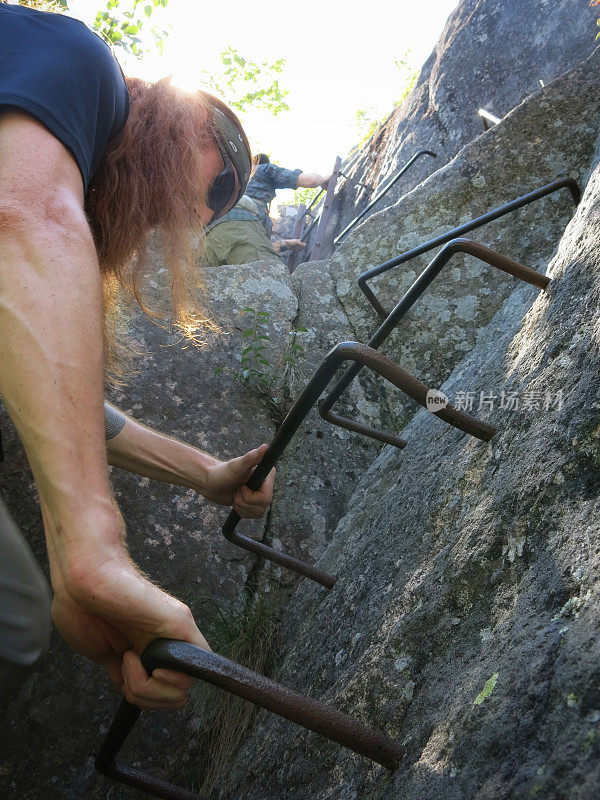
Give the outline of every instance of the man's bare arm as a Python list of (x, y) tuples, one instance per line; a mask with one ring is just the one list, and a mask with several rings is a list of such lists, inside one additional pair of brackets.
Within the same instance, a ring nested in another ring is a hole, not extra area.
[[(105, 460), (102, 424), (103, 359), (101, 278), (91, 234), (84, 215), (81, 181), (77, 166), (63, 146), (38, 122), (20, 112), (4, 112), (0, 118), (0, 242), (2, 265), (0, 272), (0, 334), (4, 343), (0, 357), (0, 390), (24, 445), (40, 494), (53, 558), (69, 568), (77, 566), (67, 558), (76, 550), (81, 536), (99, 538), (99, 547), (121, 548), (121, 521), (112, 501)], [(83, 524), (93, 516), (94, 524)]]
[(167, 683), (146, 676), (138, 656), (156, 636), (168, 636), (207, 646), (186, 606), (151, 584), (132, 564), (125, 549), (123, 523), (111, 493), (108, 477), (102, 414), (103, 366), (101, 278), (92, 237), (84, 214), (82, 179), (72, 155), (40, 123), (22, 111), (0, 111), (0, 264), (0, 392), (24, 445), (39, 491), (54, 592), (53, 617), (64, 638), (81, 652), (101, 663), (129, 700), (144, 706), (172, 707), (183, 703), (190, 681), (184, 675)]
[(327, 188), (328, 183), (330, 176), (323, 176), (317, 173), (303, 173), (298, 176), (297, 183), (297, 188), (317, 188), (315, 187)]
[(223, 462), (186, 443), (147, 427), (119, 411), (124, 423), (118, 433), (107, 440), (108, 461), (111, 465), (164, 482), (194, 489), (209, 500), (224, 505), (231, 505), (244, 518), (261, 518), (272, 499), (275, 471), (273, 470), (261, 488), (254, 493), (243, 485), (249, 478), (253, 468), (261, 461), (266, 449), (266, 444), (239, 457)]

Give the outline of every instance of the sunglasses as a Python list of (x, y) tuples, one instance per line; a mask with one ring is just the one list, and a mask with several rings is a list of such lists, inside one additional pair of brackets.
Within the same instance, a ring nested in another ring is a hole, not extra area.
[(231, 204), (231, 207), (237, 199), (237, 191), (239, 187), (239, 183), (236, 171), (232, 162), (228, 155), (220, 145), (217, 138), (216, 143), (224, 163), (224, 169), (215, 179), (208, 193), (207, 201), (207, 205), (213, 212), (212, 222), (221, 217)]

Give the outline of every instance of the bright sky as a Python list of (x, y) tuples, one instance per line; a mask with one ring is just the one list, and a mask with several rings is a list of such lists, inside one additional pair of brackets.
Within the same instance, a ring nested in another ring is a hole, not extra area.
[[(174, 73), (174, 81), (188, 90), (200, 88), (199, 73), (219, 65), (219, 53), (232, 45), (242, 56), (260, 62), (287, 59), (279, 84), (290, 92), (286, 100), (291, 109), (275, 117), (265, 112), (244, 114), (242, 120), (254, 148), (270, 153), (274, 161), (286, 167), (326, 173), (331, 171), (336, 155), (345, 156), (361, 137), (356, 122), (356, 111), (363, 108), (373, 117), (382, 118), (390, 112), (402, 89), (403, 75), (393, 63), (408, 51), (419, 67), (428, 57), (458, 0), (395, 0), (367, 0), (354, 4), (341, 0), (310, 1), (303, 3), (241, 0), (207, 3), (196, 0), (169, 0), (168, 8), (155, 11), (150, 22), (158, 26), (173, 26), (161, 56), (147, 53), (141, 62), (126, 60), (117, 52), (125, 72), (152, 81)], [(104, 0), (70, 0), (70, 14), (89, 22)]]

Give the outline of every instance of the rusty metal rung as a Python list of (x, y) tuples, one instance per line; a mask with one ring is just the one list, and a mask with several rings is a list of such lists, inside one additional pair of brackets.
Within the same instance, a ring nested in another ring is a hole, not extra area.
[(379, 429), (362, 424), (348, 418), (335, 414), (332, 411), (322, 412), (320, 403), (319, 408), (319, 412), (323, 419), (331, 423), (349, 430), (369, 437), (398, 448), (402, 449), (409, 443), (396, 435)]
[[(230, 692), (343, 746), (392, 770), (396, 768), (405, 753), (400, 743), (325, 704), (290, 689), (221, 656), (186, 642), (158, 638), (148, 646), (140, 658), (148, 674), (157, 668), (166, 668), (192, 676)], [(108, 777), (166, 800), (204, 800), (195, 793), (114, 761), (142, 710), (123, 699), (95, 760), (96, 769)]]
[[(401, 320), (456, 253), (466, 253), (490, 265), (541, 289), (545, 289), (550, 282), (549, 278), (499, 253), (484, 245), (465, 238), (459, 238), (451, 241), (443, 247), (412, 285), (368, 342), (368, 347), (378, 349), (398, 325)], [(323, 418), (335, 425), (396, 446), (403, 446), (393, 441), (395, 436), (331, 413), (333, 406), (363, 367), (354, 363), (338, 381), (320, 405), (319, 412)], [(426, 405), (422, 398), (414, 397), (421, 404)], [(442, 412), (436, 414), (444, 419)], [(480, 435), (469, 430), (474, 435)]]
[[(346, 361), (354, 361), (354, 367), (366, 366), (424, 405), (428, 387), (400, 368), (395, 363), (372, 347), (354, 342), (342, 342), (335, 346), (327, 355), (283, 421), (260, 463), (246, 485), (256, 491), (262, 484), (289, 442), (340, 366)], [(334, 585), (336, 578), (310, 565), (284, 553), (279, 552), (264, 543), (238, 533), (235, 529), (241, 517), (232, 509), (222, 529), (223, 535), (231, 542), (249, 551), (281, 565), (330, 588)], [(450, 405), (434, 414), (452, 425), (470, 434), (487, 441), (495, 434), (495, 428), (455, 409)], [(388, 433), (347, 421), (350, 429), (400, 447), (406, 446), (405, 441)]]

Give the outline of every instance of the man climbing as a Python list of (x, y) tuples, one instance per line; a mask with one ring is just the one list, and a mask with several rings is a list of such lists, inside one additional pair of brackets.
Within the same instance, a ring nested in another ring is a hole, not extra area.
[(255, 159), (256, 168), (249, 182), (244, 195), (232, 210), (207, 226), (205, 263), (211, 266), (230, 264), (243, 264), (261, 260), (279, 260), (278, 254), (291, 249), (302, 248), (306, 245), (297, 239), (271, 241), (272, 223), (269, 213), (271, 203), (278, 189), (315, 188), (326, 188), (330, 177), (314, 173), (306, 173), (299, 169), (289, 170), (271, 163), (267, 154), (259, 154)]
[[(203, 93), (185, 94), (164, 80), (154, 84), (124, 77), (108, 47), (82, 23), (69, 17), (0, 2), (0, 341), (0, 393), (25, 448), (39, 494), (53, 589), (52, 616), (63, 637), (78, 651), (100, 663), (128, 700), (142, 707), (178, 707), (184, 702), (191, 683), (187, 676), (162, 670), (149, 677), (138, 658), (149, 642), (158, 637), (178, 638), (208, 648), (186, 605), (158, 588), (140, 572), (127, 553), (124, 523), (113, 496), (108, 476), (103, 407), (103, 385), (111, 338), (104, 316), (118, 285), (139, 291), (149, 231), (162, 230), (166, 266), (170, 269), (174, 314), (185, 321), (190, 302), (184, 290), (195, 265), (191, 246), (204, 225), (230, 210), (244, 193), (251, 165), (248, 141), (235, 115), (222, 102)], [(261, 516), (271, 498), (273, 474), (256, 494), (241, 486), (264, 456), (265, 445), (225, 464), (108, 411), (109, 457), (112, 463), (164, 480), (191, 485), (215, 502), (231, 504), (244, 516)], [(48, 639), (48, 595), (45, 582), (23, 538), (4, 510), (0, 509), (0, 697), (13, 689), (30, 673), (42, 655)]]

